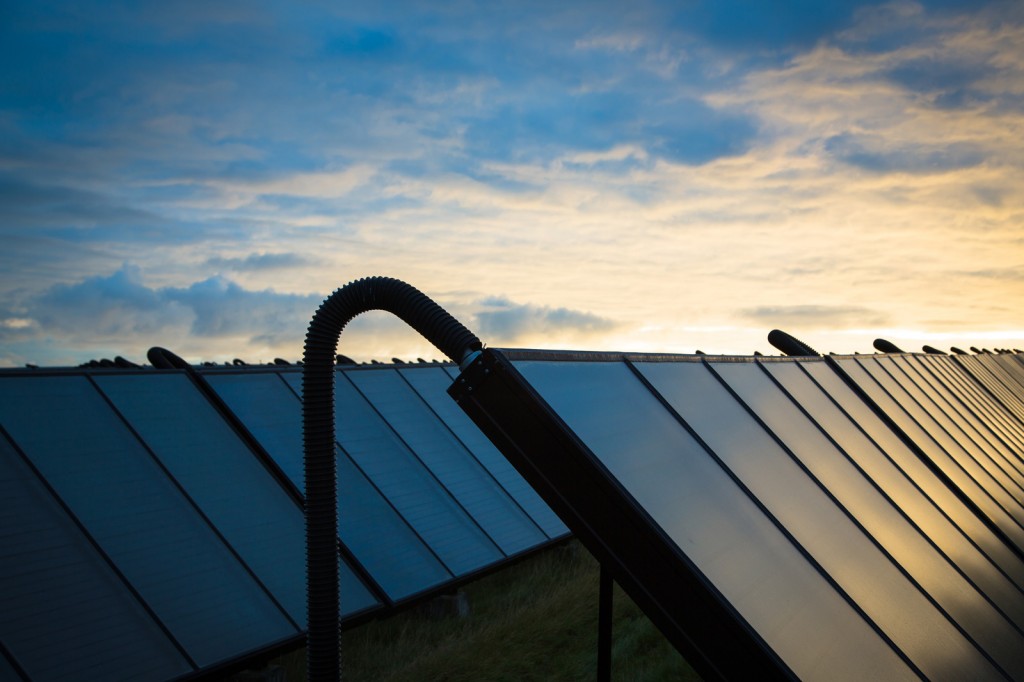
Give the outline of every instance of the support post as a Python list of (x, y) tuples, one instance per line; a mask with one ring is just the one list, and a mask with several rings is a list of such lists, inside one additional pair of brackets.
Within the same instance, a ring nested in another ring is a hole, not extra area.
[(609, 571), (602, 564), (600, 568), (599, 587), (598, 649), (597, 666), (597, 682), (610, 682), (611, 678), (612, 617), (613, 605), (613, 580)]

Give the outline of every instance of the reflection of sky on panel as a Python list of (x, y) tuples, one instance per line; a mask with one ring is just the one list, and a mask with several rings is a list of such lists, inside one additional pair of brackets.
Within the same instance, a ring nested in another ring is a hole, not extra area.
[[(851, 463), (779, 389), (757, 365), (746, 363), (715, 363), (710, 366), (799, 461), (878, 544), (909, 577), (977, 642), (1008, 670), (1024, 670), (1024, 659), (1018, 656), (1024, 649), (1024, 638), (1007, 626), (1004, 614), (937, 550), (919, 530), (854, 467)], [(1018, 615), (1024, 615), (1024, 595), (1011, 593)]]
[[(943, 501), (956, 506), (952, 509), (943, 509), (925, 495), (920, 483), (913, 481), (887, 457), (899, 457), (899, 452), (885, 453), (829, 398), (841, 400), (841, 396), (825, 395), (795, 363), (765, 362), (762, 366), (803, 408), (814, 420), (906, 516), (972, 581), (1018, 624), (1024, 623), (1024, 595), (983, 550), (996, 551), (996, 558), (1015, 569), (1015, 575), (1024, 577), (1024, 564), (1014, 555), (956, 499), (950, 497)], [(971, 524), (964, 528), (955, 526), (951, 518), (967, 518)], [(876, 419), (872, 413), (866, 412), (862, 417)], [(937, 482), (931, 474), (926, 472), (932, 484)], [(978, 537), (972, 537), (964, 532), (974, 532)]]
[[(915, 356), (914, 360), (921, 364), (925, 372), (930, 371), (935, 379), (944, 385), (968, 405), (971, 411), (981, 418), (983, 422), (996, 429), (1005, 442), (1013, 444), (1016, 453), (1024, 453), (1024, 434), (1019, 423), (1014, 423), (1012, 415), (987, 392), (960, 369), (954, 366), (952, 359), (931, 360), (925, 363)], [(1022, 455), (1015, 455), (1019, 460)]]
[(493, 541), (417, 457), (397, 436), (346, 379), (338, 377), (335, 395), (336, 420), (348, 419), (347, 427), (339, 431), (339, 440), (354, 461), (407, 519), (454, 575), (462, 575), (501, 558), (500, 550)]
[(547, 538), (510, 496), (452, 434), (396, 370), (377, 371), (350, 372), (346, 375), (353, 383), (374, 405), (379, 413), (416, 454), (423, 463), (507, 556), (542, 543)]
[[(338, 513), (339, 535), (355, 556), (392, 599), (400, 599), (450, 579), (450, 575), (399, 514), (390, 506), (344, 453), (338, 452)], [(300, 400), (277, 373), (222, 374), (208, 373), (205, 377), (300, 491), (304, 489), (304, 480)], [(293, 373), (284, 376), (295, 377), (301, 384), (301, 374)], [(342, 608), (349, 608), (343, 598)]]
[[(360, 275), (388, 274), (410, 281), (449, 307), (492, 345), (747, 353), (765, 348), (765, 331), (780, 325), (826, 351), (868, 350), (877, 335), (910, 349), (931, 343), (1021, 347), (1024, 321), (1009, 301), (1024, 295), (1020, 225), (1024, 172), (1021, 135), (1024, 19), (1016, 3), (787, 3), (768, 12), (735, 2), (533, 3), (524, 13), (494, 3), (459, 9), (405, 1), (366, 7), (264, 1), (229, 7), (177, 2), (154, 6), (59, 2), (17, 5), (0, 26), (0, 56), (15, 67), (0, 75), (0, 364), (76, 364), (92, 357), (135, 356), (157, 342), (192, 360), (297, 358), (307, 320), (326, 293)], [(435, 351), (397, 325), (357, 321), (348, 354), (359, 359), (428, 356)], [(970, 290), (972, 305), (949, 307)]]
[(1013, 503), (1007, 502), (1007, 510), (1018, 518), (1024, 520), (1024, 509), (1021, 505), (1024, 492), (1019, 483), (1014, 480), (1013, 473), (1004, 460), (964, 431), (959, 416), (950, 414), (936, 403), (936, 397), (899, 370), (890, 357), (875, 358), (875, 365), (867, 363), (867, 369), (881, 382), (892, 381), (899, 385), (930, 418), (928, 422), (929, 430), (951, 454), (956, 453), (962, 458), (969, 457), (990, 477)]
[[(1024, 532), (1016, 520), (997, 501), (1000, 489), (993, 484), (991, 494), (988, 488), (971, 474), (986, 476), (972, 460), (959, 461), (946, 452), (918, 422), (902, 406), (914, 409), (913, 401), (889, 381), (890, 387), (896, 391), (895, 397), (891, 395), (854, 359), (839, 359), (838, 364), (842, 369), (894, 422), (927, 457), (961, 490), (975, 503), (987, 517), (1019, 547), (1024, 547)], [(1006, 498), (1005, 492), (1001, 497)]]
[[(5, 502), (1, 531), (6, 539), (0, 552), (0, 580), (4, 594), (4, 607), (0, 613), (0, 634), (5, 649), (33, 679), (57, 679), (71, 671), (89, 670), (92, 675), (110, 678), (134, 676), (159, 680), (189, 673), (192, 668), (158, 624), (118, 576), (26, 464), (5, 437), (0, 437), (0, 492)], [(6, 656), (0, 656), (0, 680), (22, 680), (9, 664)], [(61, 646), (53, 646), (53, 639), (58, 639)]]
[[(254, 456), (185, 375), (181, 374), (96, 376), (97, 384), (176, 480), (180, 482), (203, 512), (301, 627), (307, 622), (304, 565), (305, 549), (303, 511)], [(376, 600), (354, 576), (348, 566), (341, 563), (341, 577), (343, 614), (353, 613), (376, 604)], [(187, 422), (189, 429), (180, 428)]]
[[(336, 424), (343, 425), (336, 434), (339, 443), (351, 459), (447, 568), (457, 577), (502, 559), (500, 550), (391, 428), (376, 410), (343, 374), (338, 372), (336, 376), (334, 401)], [(284, 376), (297, 392), (301, 389), (301, 376), (296, 373)]]
[(868, 360), (858, 360), (860, 366), (888, 392), (917, 423), (948, 455), (984, 489), (1016, 524), (1024, 529), (1024, 507), (1011, 489), (1012, 484), (984, 454), (964, 446), (951, 434), (952, 426), (944, 416), (930, 406), (930, 399), (909, 381), (905, 385), (897, 381), (878, 363)]
[(800, 363), (805, 371), (856, 423), (859, 428), (890, 458), (892, 462), (960, 528), (1017, 584), (1024, 584), (1024, 565), (1003, 543), (994, 537), (986, 526), (971, 512), (965, 508), (960, 500), (898, 436), (886, 425), (875, 414), (830, 367), (823, 363)]
[(977, 381), (981, 383), (990, 394), (1006, 409), (1015, 415), (1022, 425), (1024, 423), (1024, 407), (1019, 399), (1007, 390), (1007, 386), (1003, 383), (983, 364), (981, 356), (963, 356), (955, 358)]
[(558, 537), (568, 533), (568, 529), (501, 453), (445, 392), (454, 378), (447, 370), (457, 373), (457, 369), (452, 366), (447, 368), (409, 369), (399, 369), (401, 374), (461, 441), (550, 538)]
[[(1004, 442), (1000, 440), (992, 428), (979, 421), (965, 404), (949, 391), (928, 372), (923, 370), (909, 357), (893, 357), (887, 359), (908, 379), (917, 385), (958, 429), (954, 434), (960, 434), (960, 441), (966, 449), (972, 446), (984, 452), (988, 457), (1012, 482), (1016, 490), (1020, 490), (1024, 480), (1024, 472), (1017, 457), (1009, 453)], [(1015, 491), (1014, 496), (1020, 498)], [(899, 374), (892, 374), (898, 378)]]
[[(265, 643), (297, 634), (297, 630), (239, 563), (208, 524), (84, 376), (24, 377), (0, 383), (0, 418), (10, 434), (99, 545), (197, 663), (204, 667)], [(52, 428), (52, 414), (62, 414), (62, 428)]]
[[(701, 363), (642, 363), (637, 366), (669, 403), (751, 491), (851, 598), (930, 678), (947, 674), (973, 675), (985, 670), (995, 674), (981, 654), (949, 623), (866, 536), (796, 464), (711, 375)], [(1007, 657), (1014, 658), (1013, 647), (1007, 647)]]
[(515, 362), (517, 369), (696, 566), (794, 671), (803, 679), (836, 675), (850, 679), (909, 677), (910, 671), (850, 605), (838, 594), (743, 491), (622, 363)]

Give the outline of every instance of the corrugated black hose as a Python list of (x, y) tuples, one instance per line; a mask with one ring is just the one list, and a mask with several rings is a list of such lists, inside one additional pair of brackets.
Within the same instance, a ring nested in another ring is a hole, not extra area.
[(339, 573), (337, 541), (337, 489), (335, 456), (334, 379), (337, 346), (342, 329), (357, 315), (372, 310), (385, 310), (401, 318), (455, 362), (460, 363), (483, 346), (476, 336), (428, 297), (410, 285), (392, 278), (372, 277), (354, 281), (337, 290), (324, 301), (310, 322), (305, 343), (303, 361), (303, 426), (306, 493), (306, 538), (308, 619), (307, 652), (308, 678), (311, 682), (338, 680), (340, 676), (339, 633)]
[(819, 356), (820, 354), (810, 346), (789, 334), (777, 329), (773, 329), (768, 336), (768, 340), (770, 344), (788, 356), (800, 357), (798, 356), (808, 357)]

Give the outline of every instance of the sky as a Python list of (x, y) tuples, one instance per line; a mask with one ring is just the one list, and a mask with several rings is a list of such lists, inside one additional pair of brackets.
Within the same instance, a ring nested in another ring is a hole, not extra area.
[[(0, 3), (0, 366), (71, 365), (116, 354), (143, 363), (148, 347), (161, 345), (194, 362), (298, 360), (309, 320), (325, 296), (351, 280), (376, 274), (405, 280), (441, 304), (490, 346), (728, 354), (775, 353), (765, 338), (772, 328), (782, 328), (822, 352), (870, 352), (877, 336), (914, 351), (923, 345), (1024, 348), (1024, 4), (1017, 2), (764, 2), (718, 1), (365, 3), (244, 1), (72, 2)], [(427, 342), (387, 312), (359, 316), (343, 333), (338, 351), (361, 361), (442, 357)]]

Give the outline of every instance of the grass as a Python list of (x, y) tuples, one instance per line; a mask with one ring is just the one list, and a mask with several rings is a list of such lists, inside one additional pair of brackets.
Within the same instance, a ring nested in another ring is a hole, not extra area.
[[(548, 680), (591, 680), (595, 678), (599, 565), (576, 541), (550, 550), (464, 587), (472, 610), (468, 617), (430, 615), (427, 608), (414, 609), (389, 618), (373, 621), (342, 634), (342, 678), (349, 681), (394, 681), (425, 680), (453, 682)], [(614, 594), (613, 679), (634, 682), (651, 682), (663, 680), (696, 680), (700, 679), (618, 586)], [(290, 682), (305, 678), (303, 650), (279, 660)]]

